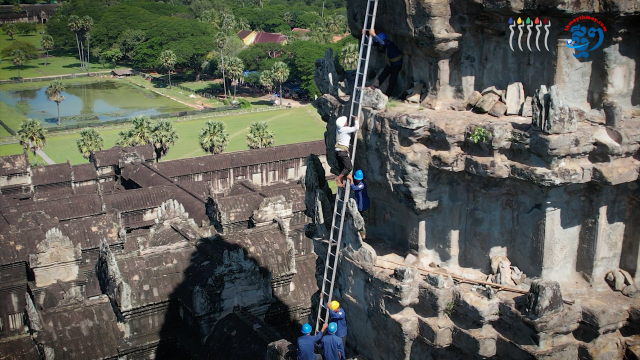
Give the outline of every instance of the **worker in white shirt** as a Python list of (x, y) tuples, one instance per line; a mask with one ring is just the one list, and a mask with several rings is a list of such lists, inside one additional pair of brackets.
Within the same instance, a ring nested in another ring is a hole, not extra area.
[(353, 169), (350, 157), (349, 147), (351, 143), (351, 133), (357, 133), (359, 126), (358, 118), (354, 115), (353, 117), (354, 121), (354, 126), (350, 127), (347, 126), (347, 117), (343, 116), (339, 117), (336, 121), (336, 138), (335, 153), (338, 163), (340, 173), (336, 179), (336, 183), (338, 187), (345, 187), (344, 179), (345, 175), (353, 184), (353, 178), (351, 173)]

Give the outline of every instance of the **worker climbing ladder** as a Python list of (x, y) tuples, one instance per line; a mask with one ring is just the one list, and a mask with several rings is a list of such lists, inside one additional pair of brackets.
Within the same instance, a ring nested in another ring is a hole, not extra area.
[[(320, 330), (323, 324), (329, 322), (329, 312), (326, 307), (332, 300), (333, 296), (334, 286), (338, 262), (338, 254), (341, 247), (342, 235), (347, 204), (350, 194), (350, 184), (348, 179), (345, 179), (345, 188), (338, 187), (335, 201), (324, 273), (323, 278), (320, 295), (320, 299), (315, 329), (316, 333)], [(373, 39), (369, 36), (362, 36), (361, 40), (353, 92), (352, 97), (349, 120), (355, 115), (359, 121), (361, 112), (363, 96), (366, 82), (366, 78)], [(374, 28), (378, 2), (378, 0), (368, 0), (367, 3), (366, 15), (364, 20), (363, 29), (365, 33)], [(356, 152), (357, 133), (352, 138), (351, 162), (354, 164)]]

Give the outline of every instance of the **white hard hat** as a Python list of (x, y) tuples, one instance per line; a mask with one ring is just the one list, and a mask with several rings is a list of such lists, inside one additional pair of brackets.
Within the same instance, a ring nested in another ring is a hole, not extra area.
[(347, 122), (347, 117), (345, 116), (340, 116), (336, 121), (336, 123), (337, 127), (341, 128), (345, 126)]

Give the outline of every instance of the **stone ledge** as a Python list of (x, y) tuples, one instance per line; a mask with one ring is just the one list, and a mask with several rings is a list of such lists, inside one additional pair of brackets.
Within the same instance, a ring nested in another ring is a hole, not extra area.
[(496, 353), (496, 343), (498, 334), (491, 326), (487, 325), (481, 328), (467, 330), (454, 325), (452, 336), (452, 345), (461, 350), (471, 355), (477, 355), (481, 357), (493, 357)]

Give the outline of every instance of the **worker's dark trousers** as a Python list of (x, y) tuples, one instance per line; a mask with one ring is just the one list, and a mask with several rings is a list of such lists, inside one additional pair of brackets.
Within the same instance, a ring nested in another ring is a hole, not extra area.
[[(341, 337), (343, 345), (343, 347), (345, 350), (346, 353), (346, 335), (342, 337)], [(345, 357), (346, 359), (346, 354)]]
[(386, 92), (385, 90), (385, 95), (390, 96), (394, 89), (397, 82), (397, 78), (402, 67), (402, 64), (397, 65), (387, 65), (383, 71), (378, 78), (380, 87), (390, 74), (389, 82)]

